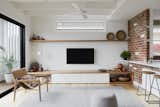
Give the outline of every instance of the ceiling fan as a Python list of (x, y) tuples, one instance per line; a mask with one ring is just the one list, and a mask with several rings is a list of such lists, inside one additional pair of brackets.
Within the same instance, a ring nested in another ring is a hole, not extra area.
[(87, 19), (88, 18), (87, 11), (79, 7), (79, 5), (75, 3), (72, 3), (72, 7), (85, 19)]

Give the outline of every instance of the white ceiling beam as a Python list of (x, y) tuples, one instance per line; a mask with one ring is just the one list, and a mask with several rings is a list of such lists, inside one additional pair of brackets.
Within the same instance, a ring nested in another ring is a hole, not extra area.
[(124, 7), (124, 4), (128, 1), (126, 0), (117, 0), (116, 8), (112, 10), (112, 11), (109, 17), (111, 19), (114, 14), (118, 11), (119, 11), (119, 10), (123, 5)]
[[(25, 11), (24, 13), (28, 16), (45, 16), (60, 15), (79, 15), (79, 12), (73, 11), (69, 11), (65, 10), (67, 11), (62, 10), (64, 11), (58, 10), (50, 10), (44, 11), (46, 10), (43, 10), (39, 11)], [(100, 11), (94, 10), (90, 11), (92, 10), (86, 12), (88, 13), (86, 14), (91, 15), (108, 15), (112, 12), (110, 11), (103, 10), (102, 12), (102, 10)]]
[(114, 19), (118, 19), (116, 18), (121, 19), (128, 20), (136, 15), (141, 12), (145, 10), (146, 9), (160, 9), (159, 3), (160, 5), (160, 0), (127, 0), (117, 9), (116, 10), (112, 16), (111, 18)]
[(36, 16), (36, 15), (40, 16), (45, 15), (57, 15), (70, 14), (72, 11), (75, 15), (76, 11), (72, 6), (72, 3), (75, 3), (79, 5), (79, 7), (87, 11), (87, 14), (94, 15), (107, 15), (111, 14), (111, 11), (116, 7), (117, 1), (118, 0), (10, 0), (13, 5), (17, 8), (23, 12), (27, 15), (32, 16)]
[[(65, 8), (63, 7), (68, 8), (72, 8), (72, 2), (66, 3), (67, 2), (62, 3), (58, 3), (56, 2), (54, 3), (13, 3), (15, 7), (23, 10), (39, 9), (40, 8), (44, 9), (47, 8)], [(101, 9), (112, 9), (117, 5), (113, 2), (99, 2), (101, 3), (97, 2), (91, 2), (93, 3), (88, 2), (84, 3), (75, 2), (82, 8), (86, 8)]]

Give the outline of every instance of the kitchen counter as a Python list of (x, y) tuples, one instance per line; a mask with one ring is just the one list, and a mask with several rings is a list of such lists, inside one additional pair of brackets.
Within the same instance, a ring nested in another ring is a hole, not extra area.
[(160, 68), (160, 61), (155, 61), (151, 63), (147, 63), (146, 61), (123, 61), (121, 62), (127, 63), (136, 64), (150, 67), (155, 68)]

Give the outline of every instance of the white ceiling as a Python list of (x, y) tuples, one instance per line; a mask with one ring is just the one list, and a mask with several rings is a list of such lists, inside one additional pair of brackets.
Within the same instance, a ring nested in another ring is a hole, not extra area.
[(64, 15), (68, 14), (68, 15), (72, 14), (73, 15), (78, 14), (76, 10), (72, 7), (72, 3), (74, 3), (78, 4), (79, 7), (87, 11), (87, 14), (90, 15), (107, 16), (111, 18), (112, 19), (128, 19), (132, 17), (138, 13), (138, 12), (142, 11), (147, 8), (160, 9), (159, 3), (160, 5), (160, 0), (9, 0), (15, 7), (19, 9), (27, 15), (32, 16), (39, 16), (58, 15)]

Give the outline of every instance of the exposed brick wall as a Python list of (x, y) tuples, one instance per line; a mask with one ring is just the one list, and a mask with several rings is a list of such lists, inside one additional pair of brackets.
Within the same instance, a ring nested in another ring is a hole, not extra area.
[[(148, 9), (144, 11), (139, 14), (128, 21), (128, 37), (129, 35), (128, 49), (131, 53), (131, 60), (136, 61), (147, 61), (149, 58), (149, 42), (147, 42), (147, 39), (149, 39), (149, 28), (146, 26), (149, 26), (150, 18), (150, 12)], [(142, 67), (139, 65), (133, 65), (138, 68), (137, 69), (134, 74), (134, 81), (136, 81), (140, 83), (142, 82), (142, 72), (141, 74)], [(142, 37), (143, 36), (145, 37)]]
[[(131, 64), (133, 65), (132, 68), (130, 68), (134, 73), (134, 81), (139, 82), (137, 83), (142, 83), (142, 71), (141, 73), (143, 66), (141, 65), (135, 64)], [(136, 68), (138, 69), (133, 69)]]
[[(150, 18), (149, 20), (150, 14), (149, 10), (146, 10), (142, 12), (128, 21), (128, 35), (129, 37), (128, 48), (131, 53), (131, 60), (139, 61), (143, 61), (148, 59), (149, 57), (149, 46), (148, 42), (146, 42), (149, 37), (149, 29), (146, 27), (149, 26)], [(135, 55), (136, 52), (140, 53), (137, 55)], [(144, 35), (144, 37), (143, 38), (140, 36)]]

